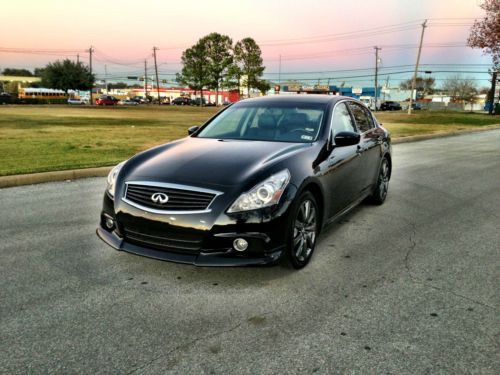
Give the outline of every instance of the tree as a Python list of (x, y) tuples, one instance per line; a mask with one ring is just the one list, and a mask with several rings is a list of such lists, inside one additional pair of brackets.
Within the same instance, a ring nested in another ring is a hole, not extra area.
[(241, 70), (238, 65), (235, 64), (233, 58), (233, 64), (228, 68), (226, 76), (223, 82), (223, 86), (229, 89), (237, 89), (239, 94), (241, 90), (240, 83), (242, 74)]
[(262, 95), (266, 95), (266, 93), (270, 90), (271, 86), (269, 82), (266, 80), (259, 80), (257, 83), (256, 88), (260, 91)]
[(2, 73), (3, 75), (12, 76), (20, 76), (29, 77), (33, 76), (33, 73), (30, 71), (26, 69), (9, 68), (5, 68)]
[(249, 96), (250, 92), (250, 88), (258, 88), (259, 84), (259, 80), (262, 75), (265, 68), (263, 65), (263, 61), (261, 55), (261, 50), (253, 38), (245, 38), (242, 40), (237, 42), (234, 48), (234, 61), (237, 66), (241, 75), (246, 77), (247, 95)]
[(124, 82), (119, 82), (115, 83), (109, 83), (108, 85), (108, 89), (124, 89), (128, 88), (128, 84)]
[[(419, 93), (423, 96), (431, 94), (434, 92), (435, 79), (431, 77), (426, 78), (420, 77), (416, 77), (416, 86), (417, 98)], [(403, 90), (412, 90), (412, 85), (413, 79), (409, 79), (400, 83), (400, 88)]]
[(200, 39), (199, 43), (203, 44), (206, 51), (209, 79), (208, 87), (216, 90), (216, 105), (218, 105), (218, 93), (221, 86), (223, 85), (223, 81), (229, 69), (233, 63), (232, 46), (232, 41), (230, 37), (216, 33), (212, 33)]
[(494, 66), (499, 69), (500, 65), (500, 0), (485, 0), (479, 5), (486, 12), (485, 16), (481, 21), (475, 20), (466, 44), (472, 48), (477, 48), (482, 49), (484, 53), (492, 56)]
[(34, 76), (39, 77), (43, 76), (44, 68), (35, 68), (34, 71)]
[(67, 93), (69, 89), (80, 90), (89, 90), (91, 87), (95, 79), (93, 75), (91, 75), (89, 69), (81, 63), (76, 63), (68, 59), (62, 61), (58, 60), (52, 63), (50, 63), (43, 69), (42, 78), (42, 84), (44, 87), (64, 90)]
[(488, 87), (481, 87), (478, 91), (479, 94), (484, 94), (488, 95), (490, 92), (490, 88)]
[(3, 90), (17, 96), (18, 92), (19, 94), (19, 89), (21, 82), (13, 81), (9, 81), (11, 82), (6, 82), (5, 81)]
[[(195, 45), (185, 50), (182, 54), (181, 60), (183, 65), (181, 73), (176, 75), (176, 80), (181, 84), (186, 85), (192, 89), (201, 92), (201, 98), (203, 98), (203, 88), (211, 84), (211, 78), (209, 74), (209, 62), (206, 45), (200, 39)], [(203, 100), (200, 100), (200, 105), (202, 105)]]
[(459, 75), (453, 75), (455, 76), (448, 77), (443, 85), (443, 90), (449, 94), (451, 98), (455, 100), (459, 100), (465, 103), (471, 103), (471, 112), (472, 110), (472, 105), (477, 94), (477, 89), (475, 81), (469, 78), (463, 78)]

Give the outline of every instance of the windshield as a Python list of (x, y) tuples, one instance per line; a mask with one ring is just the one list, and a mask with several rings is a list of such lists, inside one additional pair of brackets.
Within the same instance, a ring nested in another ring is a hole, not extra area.
[(233, 139), (305, 143), (309, 143), (315, 141), (319, 133), (325, 112), (325, 106), (306, 103), (293, 103), (289, 104), (238, 104), (227, 109), (208, 124), (197, 136), (201, 138)]

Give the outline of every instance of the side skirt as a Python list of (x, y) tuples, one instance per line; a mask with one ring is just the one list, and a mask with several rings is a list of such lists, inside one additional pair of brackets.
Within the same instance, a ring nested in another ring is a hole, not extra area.
[(349, 212), (358, 205), (369, 196), (373, 193), (372, 192), (371, 190), (367, 192), (366, 192), (362, 195), (358, 199), (354, 201), (345, 208), (335, 215), (325, 221), (323, 228), (324, 228), (340, 218)]

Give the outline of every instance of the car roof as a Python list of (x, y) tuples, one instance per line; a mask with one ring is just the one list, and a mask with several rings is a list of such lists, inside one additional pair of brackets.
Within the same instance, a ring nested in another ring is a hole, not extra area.
[(276, 95), (266, 96), (255, 98), (245, 99), (239, 102), (246, 103), (255, 103), (270, 104), (279, 102), (284, 103), (291, 103), (314, 104), (325, 104), (334, 103), (338, 101), (348, 99), (355, 100), (355, 98), (343, 96), (318, 94), (297, 94), (295, 95)]

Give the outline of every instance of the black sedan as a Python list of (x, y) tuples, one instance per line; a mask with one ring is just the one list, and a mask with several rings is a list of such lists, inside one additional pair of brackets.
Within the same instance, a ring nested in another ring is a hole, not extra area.
[(386, 198), (392, 166), (390, 136), (363, 104), (351, 98), (321, 95), (266, 97), (241, 101), (222, 110), (201, 127), (194, 126), (189, 129), (189, 136), (145, 151), (116, 166), (109, 174), (98, 233), (99, 237), (116, 249), (159, 259), (198, 265), (227, 266), (272, 264), (286, 258), (294, 268), (302, 268), (311, 259), (318, 235), (323, 227), (367, 198), (376, 204), (382, 204)]
[(380, 105), (380, 110), (385, 111), (389, 111), (402, 110), (402, 109), (401, 105), (397, 102), (391, 101), (386, 101)]
[(186, 97), (177, 97), (171, 101), (171, 105), (190, 105), (192, 101), (190, 98)]

